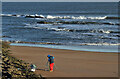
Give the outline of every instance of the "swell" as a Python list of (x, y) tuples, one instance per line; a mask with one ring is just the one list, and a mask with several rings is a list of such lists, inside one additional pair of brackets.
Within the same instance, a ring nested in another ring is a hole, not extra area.
[[(52, 28), (52, 27), (36, 27), (36, 26), (32, 26), (32, 27), (31, 26), (26, 26), (22, 28), (21, 29), (41, 29), (41, 30), (47, 30), (47, 31), (66, 31), (66, 32), (80, 32), (80, 33), (105, 33), (105, 34), (110, 34), (110, 33), (119, 34), (120, 33), (120, 31), (117, 31), (117, 30), (104, 30), (104, 29), (85, 29), (83, 30), (83, 29), (69, 29), (64, 27), (55, 27), (55, 28)], [(19, 29), (20, 29), (20, 28)]]
[[(37, 19), (42, 18), (43, 20), (44, 21), (40, 21), (36, 23), (43, 24), (84, 24), (82, 25), (87, 24), (97, 24), (102, 25), (100, 24), (111, 25), (120, 25), (120, 23), (116, 23), (106, 22), (93, 22), (89, 21), (91, 22), (79, 21), (73, 21), (74, 18), (75, 19), (94, 19), (98, 20), (105, 19), (120, 19), (120, 17), (110, 17), (106, 16), (100, 17), (89, 17), (81, 16), (77, 17), (73, 16), (56, 16), (46, 15), (48, 16), (42, 15), (36, 15), (38, 14), (32, 15), (24, 15), (10, 14), (1, 14), (0, 16), (7, 17), (17, 17), (30, 18), (36, 18)], [(72, 21), (63, 21), (63, 19), (71, 19)], [(52, 22), (54, 21), (49, 21), (49, 19), (53, 19), (56, 21)], [(45, 20), (48, 19), (48, 21)]]
[(84, 24), (82, 25), (87, 24), (99, 24), (102, 25), (100, 24), (111, 25), (120, 25), (119, 23), (115, 23), (107, 22), (91, 22), (79, 21), (58, 21), (54, 22), (46, 21), (40, 21), (36, 23), (43, 24)]
[(99, 19), (97, 20), (102, 19), (120, 19), (120, 17), (114, 16), (102, 16), (94, 17), (90, 16), (92, 17), (80, 16), (77, 17), (73, 16), (58, 16), (46, 15), (42, 15), (34, 14), (36, 15), (23, 14), (24, 15), (16, 14), (0, 14), (0, 16), (7, 17), (11, 17), (9, 16), (14, 17), (19, 17), (32, 18), (40, 18), (53, 19)]

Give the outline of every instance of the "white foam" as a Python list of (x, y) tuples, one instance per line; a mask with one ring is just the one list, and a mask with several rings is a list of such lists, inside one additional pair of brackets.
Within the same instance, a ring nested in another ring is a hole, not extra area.
[(109, 34), (111, 31), (107, 30), (106, 31), (102, 29), (98, 30), (103, 33)]
[(56, 18), (65, 19), (106, 19), (107, 16), (99, 17), (91, 17), (79, 16), (78, 17), (72, 16), (55, 16), (49, 15), (45, 18), (50, 19), (56, 19), (54, 18), (58, 19)]
[(90, 32), (97, 33), (104, 33), (108, 34), (112, 32), (110, 30), (106, 30), (100, 29), (98, 30), (93, 30)]
[(64, 29), (52, 28), (51, 27), (52, 30), (59, 31), (66, 31), (65, 27)]
[[(106, 16), (102, 16), (104, 17), (99, 16), (97, 17), (93, 17), (79, 16), (78, 17), (72, 16), (57, 16), (47, 15), (45, 18), (45, 15), (41, 15), (35, 14), (31, 15), (27, 14), (23, 16), (27, 16), (36, 17), (34, 16), (39, 17), (50, 19), (106, 19), (108, 17)], [(15, 14), (0, 14), (0, 16), (13, 16)], [(22, 15), (18, 15), (16, 14), (17, 17), (20, 17)]]
[(49, 19), (54, 19), (56, 17), (49, 15), (46, 17)]
[(87, 17), (82, 16), (76, 17), (72, 16), (72, 19), (87, 19)]
[(100, 46), (102, 45), (109, 46), (115, 46), (120, 45), (120, 43), (115, 44), (107, 43), (83, 43), (79, 45), (93, 45), (98, 46), (96, 45)]
[(0, 14), (2, 16), (12, 16), (12, 14)]
[(108, 17), (106, 16), (102, 17), (88, 17), (88, 19), (106, 19)]

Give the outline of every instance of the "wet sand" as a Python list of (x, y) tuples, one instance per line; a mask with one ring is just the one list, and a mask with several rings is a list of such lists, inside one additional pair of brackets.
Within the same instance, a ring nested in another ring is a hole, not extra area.
[[(35, 47), (15, 46), (11, 46), (11, 51), (12, 55), (29, 63), (34, 63), (37, 67), (37, 71), (34, 73), (39, 74), (40, 74), (44, 77), (117, 77), (118, 75), (118, 54), (116, 53), (106, 53), (96, 52), (78, 51), (69, 50), (55, 49), (47, 48)], [(47, 70), (48, 66), (46, 66), (47, 59), (47, 55), (49, 54), (52, 55), (55, 57), (55, 70), (54, 72), (44, 71)]]

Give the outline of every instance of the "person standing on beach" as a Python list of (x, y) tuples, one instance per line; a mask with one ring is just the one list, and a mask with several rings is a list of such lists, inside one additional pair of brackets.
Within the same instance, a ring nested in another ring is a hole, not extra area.
[(50, 72), (53, 72), (54, 62), (54, 57), (50, 55), (46, 56), (48, 57), (49, 66), (50, 70)]

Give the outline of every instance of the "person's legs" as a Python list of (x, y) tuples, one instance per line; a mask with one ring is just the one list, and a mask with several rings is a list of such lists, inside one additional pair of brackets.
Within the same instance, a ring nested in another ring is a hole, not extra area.
[(50, 66), (50, 71), (53, 71), (54, 63), (51, 63)]

